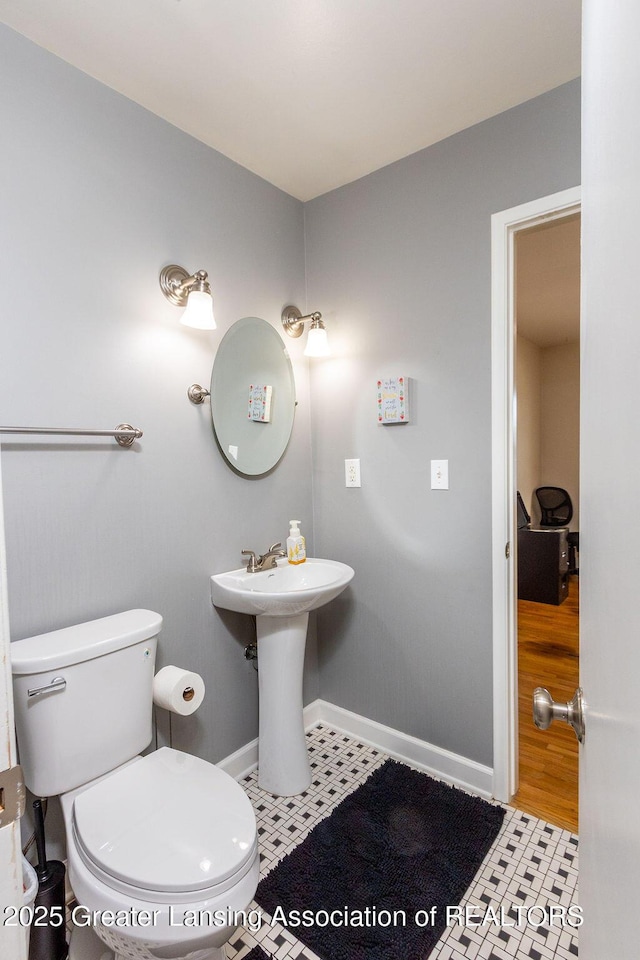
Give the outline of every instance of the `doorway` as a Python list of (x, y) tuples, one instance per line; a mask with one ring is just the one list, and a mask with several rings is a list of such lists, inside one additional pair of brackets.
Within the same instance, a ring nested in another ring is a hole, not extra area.
[[(514, 234), (514, 294), (515, 350), (516, 446), (515, 485), (523, 500), (514, 544), (519, 573), (516, 623), (517, 637), (518, 726), (518, 790), (510, 802), (517, 808), (574, 833), (578, 831), (578, 743), (571, 728), (559, 722), (540, 732), (532, 722), (531, 707), (534, 688), (541, 685), (549, 688), (555, 700), (568, 702), (579, 683), (579, 554), (574, 545), (579, 542), (580, 336), (580, 212), (575, 213), (521, 229)], [(571, 532), (545, 526), (536, 489), (546, 486), (563, 490), (571, 503), (565, 512)]]
[[(518, 232), (566, 218), (580, 212), (580, 187), (575, 187), (492, 215), (492, 491), (493, 650), (494, 761), (493, 778), (493, 796), (508, 804), (518, 789), (518, 686), (516, 541), (517, 537), (516, 496), (517, 487), (516, 462), (517, 413), (515, 391), (516, 332), (515, 327), (515, 243)], [(540, 684), (548, 681), (541, 677)]]

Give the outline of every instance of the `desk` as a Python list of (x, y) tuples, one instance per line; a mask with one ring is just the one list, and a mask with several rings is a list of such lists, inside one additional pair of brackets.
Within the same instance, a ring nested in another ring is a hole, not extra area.
[(522, 528), (518, 530), (518, 599), (558, 605), (565, 600), (568, 594), (569, 553), (567, 540), (568, 532), (567, 528), (536, 529)]

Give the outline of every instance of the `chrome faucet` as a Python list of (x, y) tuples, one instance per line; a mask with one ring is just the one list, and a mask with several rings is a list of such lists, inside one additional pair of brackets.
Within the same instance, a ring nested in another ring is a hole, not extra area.
[(269, 547), (266, 553), (257, 557), (254, 551), (250, 550), (242, 550), (241, 554), (249, 556), (246, 569), (248, 573), (253, 573), (270, 569), (276, 567), (277, 558), (286, 557), (286, 552), (282, 547), (282, 542), (276, 542)]

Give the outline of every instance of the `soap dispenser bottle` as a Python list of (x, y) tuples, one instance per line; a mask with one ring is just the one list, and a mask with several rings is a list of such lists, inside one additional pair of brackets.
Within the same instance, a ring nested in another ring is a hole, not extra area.
[(290, 520), (290, 527), (289, 536), (287, 539), (287, 555), (289, 564), (298, 564), (303, 563), (306, 559), (306, 551), (305, 538), (301, 534), (299, 528), (300, 520)]

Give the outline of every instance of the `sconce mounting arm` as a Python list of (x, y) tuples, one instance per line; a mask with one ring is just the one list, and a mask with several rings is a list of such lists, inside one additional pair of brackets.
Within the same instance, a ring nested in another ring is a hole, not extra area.
[(200, 270), (191, 275), (181, 266), (173, 264), (164, 267), (160, 274), (160, 286), (166, 298), (176, 306), (186, 306), (189, 294), (193, 291), (200, 291), (211, 294), (207, 271)]
[(303, 316), (298, 308), (293, 305), (288, 305), (283, 309), (281, 319), (285, 331), (290, 337), (297, 338), (302, 335), (305, 321), (311, 320), (313, 324), (317, 324), (321, 319), (321, 313), (317, 312), (313, 312)]

